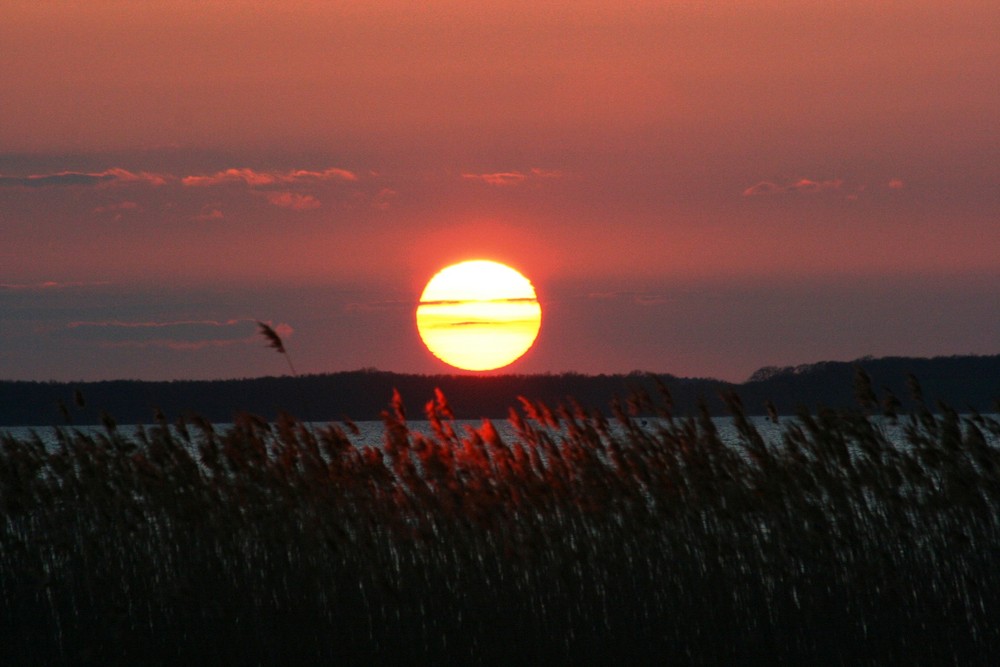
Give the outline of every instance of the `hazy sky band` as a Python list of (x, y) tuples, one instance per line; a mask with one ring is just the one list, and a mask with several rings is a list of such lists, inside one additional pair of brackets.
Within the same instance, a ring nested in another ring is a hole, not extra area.
[[(873, 355), (995, 353), (1000, 335), (1000, 264), (996, 240), (1000, 193), (1000, 86), (1000, 4), (980, 0), (828, 3), (763, 0), (727, 3), (502, 0), (482, 6), (454, 1), (341, 3), (106, 2), (58, 4), (9, 0), (0, 7), (0, 109), (0, 377), (32, 379), (236, 377), (284, 371), (283, 360), (260, 352), (251, 321), (288, 325), (288, 346), (304, 373), (374, 367), (409, 372), (447, 371), (420, 343), (413, 316), (426, 281), (446, 264), (477, 257), (498, 259), (522, 270), (544, 297), (545, 331), (511, 372), (625, 372), (640, 369), (741, 380), (759, 367)], [(187, 323), (161, 327), (67, 326), (84, 322)], [(193, 323), (233, 321), (241, 324), (214, 330)]]

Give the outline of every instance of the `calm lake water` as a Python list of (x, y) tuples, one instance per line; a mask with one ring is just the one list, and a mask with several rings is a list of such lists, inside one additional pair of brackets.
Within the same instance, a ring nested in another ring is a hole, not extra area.
[[(352, 435), (340, 422), (329, 422), (335, 425), (340, 425), (351, 440), (358, 446), (381, 446), (384, 440), (384, 423), (376, 420), (355, 422), (360, 432)], [(6, 433), (18, 439), (30, 438), (34, 432), (47, 444), (54, 445), (58, 443), (55, 426), (37, 426), (33, 427), (0, 427), (0, 433)], [(794, 417), (784, 417), (777, 425), (766, 417), (749, 417), (766, 442), (779, 443), (785, 426), (796, 421)], [(871, 417), (873, 421), (881, 428), (890, 441), (902, 445), (906, 443), (904, 428), (907, 421), (904, 416), (895, 425), (883, 417)], [(731, 417), (717, 417), (712, 420), (724, 442), (736, 446), (741, 442)], [(515, 429), (506, 419), (490, 420), (503, 440), (511, 442), (517, 439)], [(464, 436), (468, 429), (479, 429), (484, 420), (457, 420), (452, 423), (458, 437)], [(430, 436), (432, 432), (429, 421), (413, 420), (406, 423), (412, 432)], [(660, 422), (656, 419), (637, 419), (637, 423), (654, 434)], [(134, 436), (142, 427), (138, 425), (118, 425), (119, 432), (128, 437)], [(68, 427), (86, 433), (105, 433), (105, 427), (98, 425)], [(984, 431), (985, 436), (992, 446), (1000, 447), (1000, 439)], [(213, 425), (220, 433), (232, 428), (232, 423), (218, 423)], [(317, 428), (328, 426), (328, 422), (313, 422), (312, 427)], [(984, 415), (995, 420), (1000, 420), (1000, 414)], [(612, 421), (612, 432), (621, 431)], [(192, 434), (198, 430), (192, 427)]]

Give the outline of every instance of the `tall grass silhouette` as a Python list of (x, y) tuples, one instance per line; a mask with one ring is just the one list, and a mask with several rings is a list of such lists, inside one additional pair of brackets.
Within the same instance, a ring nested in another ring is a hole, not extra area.
[(292, 362), (291, 358), (284, 345), (283, 341), (279, 335), (270, 325), (258, 320), (256, 323), (258, 327), (258, 331), (265, 340), (268, 347), (275, 350), (284, 357), (293, 376), (298, 375)]
[[(0, 452), (0, 663), (159, 663), (314, 664), (318, 662), (507, 664), (517, 661), (719, 664), (760, 660), (798, 664), (985, 664), (1000, 651), (1000, 451), (1000, 425), (992, 417), (924, 407), (902, 419), (906, 443), (890, 441), (862, 378), (859, 409), (806, 411), (781, 419), (781, 438), (765, 439), (746, 416), (737, 396), (726, 397), (740, 443), (725, 444), (706, 410), (686, 417), (673, 414), (669, 392), (612, 405), (613, 418), (580, 405), (547, 406), (524, 397), (508, 418), (516, 436), (504, 441), (489, 420), (474, 428), (458, 428), (440, 391), (425, 405), (430, 434), (413, 431), (396, 393), (384, 413), (382, 446), (357, 446), (337, 423), (311, 430), (287, 414), (274, 423), (243, 414), (225, 431), (199, 419), (169, 424), (162, 418), (128, 438), (109, 421), (102, 433), (57, 427), (57, 445), (3, 434)], [(639, 412), (658, 416), (644, 425)]]

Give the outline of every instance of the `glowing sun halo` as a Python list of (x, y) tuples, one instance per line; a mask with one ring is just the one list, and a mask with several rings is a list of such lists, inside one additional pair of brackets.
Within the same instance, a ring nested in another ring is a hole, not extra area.
[(482, 371), (503, 367), (518, 359), (532, 346), (540, 329), (541, 309), (531, 282), (517, 271), (503, 264), (486, 260), (469, 260), (446, 267), (433, 276), (424, 289), (416, 313), (417, 326), (420, 336), (430, 352), (449, 365), (466, 370)]

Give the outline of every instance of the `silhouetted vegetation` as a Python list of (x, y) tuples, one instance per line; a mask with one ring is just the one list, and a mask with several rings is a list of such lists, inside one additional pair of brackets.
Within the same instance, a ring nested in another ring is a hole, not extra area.
[[(568, 402), (555, 407), (525, 399), (508, 415), (517, 438), (503, 442), (491, 423), (456, 433), (451, 406), (440, 391), (424, 407), (433, 435), (413, 433), (398, 393), (385, 413), (382, 447), (353, 446), (343, 424), (311, 429), (287, 415), (273, 423), (245, 414), (223, 433), (204, 420), (157, 423), (126, 439), (109, 419), (102, 434), (58, 428), (58, 445), (3, 436), (0, 460), (0, 664), (60, 664), (395, 664), (744, 663), (755, 659), (768, 664), (985, 664), (1000, 651), (1000, 451), (1000, 424), (995, 419), (921, 404), (902, 420), (907, 442), (892, 442), (881, 429), (870, 376), (857, 372), (858, 407), (809, 411), (781, 420), (782, 437), (769, 442), (752, 426), (736, 393), (723, 395), (741, 439), (737, 446), (724, 445), (706, 408), (680, 418), (666, 386), (610, 407), (613, 418)], [(647, 425), (633, 414), (657, 414)]]

